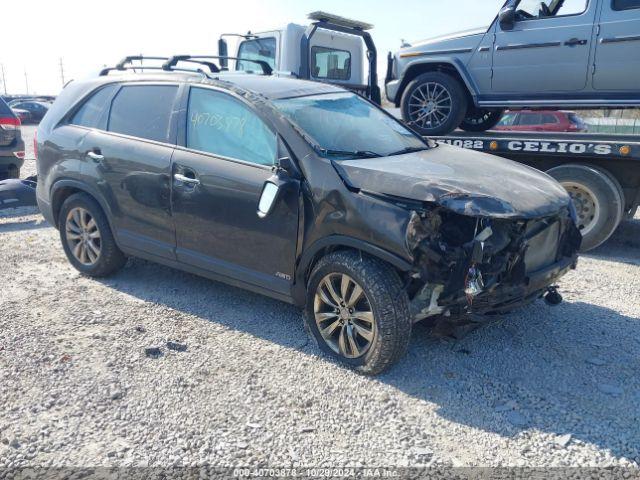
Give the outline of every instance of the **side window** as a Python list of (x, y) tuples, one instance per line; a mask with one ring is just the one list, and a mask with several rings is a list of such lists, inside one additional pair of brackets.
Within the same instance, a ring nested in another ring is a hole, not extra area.
[(547, 0), (543, 1), (537, 0), (523, 0), (518, 3), (517, 10), (518, 20), (536, 19), (540, 19), (572, 15), (578, 15), (583, 13), (587, 10), (588, 0)]
[(617, 11), (621, 11), (635, 9), (640, 9), (640, 0), (612, 0), (612, 6), (613, 10)]
[(498, 126), (512, 126), (514, 125), (517, 118), (517, 113), (506, 113), (501, 119), (498, 124)]
[(255, 113), (241, 102), (227, 94), (203, 88), (192, 88), (190, 92), (188, 111), (187, 140), (187, 148), (262, 165), (273, 165), (276, 158), (276, 136)]
[(520, 115), (519, 125), (523, 126), (527, 126), (540, 125), (541, 121), (541, 115), (539, 114), (526, 114), (524, 113)]
[(109, 131), (160, 142), (168, 142), (171, 115), (178, 87), (170, 85), (133, 85), (123, 87), (118, 93), (112, 102), (108, 125)]
[[(240, 45), (238, 52), (238, 57), (251, 60), (259, 60), (264, 61), (270, 65), (272, 69), (275, 69), (276, 43), (276, 39), (272, 37), (267, 38), (261, 38), (243, 41)], [(261, 71), (259, 64), (249, 62), (237, 61), (236, 70), (245, 71)]]
[(349, 80), (351, 77), (351, 52), (324, 47), (313, 46), (311, 50), (312, 64), (312, 74), (314, 78), (334, 80)]
[(106, 129), (106, 112), (108, 109), (108, 102), (114, 92), (118, 87), (118, 85), (109, 85), (100, 89), (91, 96), (72, 117), (69, 123), (90, 128)]
[(555, 116), (550, 114), (543, 114), (542, 117), (542, 123), (545, 124), (554, 124), (558, 123), (558, 122)]

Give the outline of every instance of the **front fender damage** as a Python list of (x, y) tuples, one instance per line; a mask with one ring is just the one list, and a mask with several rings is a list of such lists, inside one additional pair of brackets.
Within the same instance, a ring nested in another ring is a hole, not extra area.
[[(550, 217), (529, 219), (510, 219), (463, 215), (440, 205), (412, 211), (406, 230), (406, 245), (414, 259), (414, 269), (408, 290), (414, 322), (435, 316), (461, 316), (506, 311), (541, 297), (568, 268), (563, 268), (569, 258), (570, 268), (575, 268), (581, 236), (570, 217), (568, 209)], [(542, 279), (543, 272), (549, 276)]]

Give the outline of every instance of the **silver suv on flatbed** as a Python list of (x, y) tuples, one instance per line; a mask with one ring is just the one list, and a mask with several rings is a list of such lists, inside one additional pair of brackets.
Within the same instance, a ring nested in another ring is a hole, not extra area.
[(424, 135), (442, 135), (459, 128), (468, 131), (484, 131), (496, 126), (505, 108), (620, 108), (640, 106), (640, 0), (508, 0), (489, 28), (463, 32), (418, 43), (390, 55), (385, 87), (388, 99), (402, 109), (403, 119)]

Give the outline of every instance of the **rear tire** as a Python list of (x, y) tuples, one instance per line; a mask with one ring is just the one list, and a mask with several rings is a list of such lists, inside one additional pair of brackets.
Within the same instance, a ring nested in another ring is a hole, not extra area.
[[(327, 255), (320, 260), (311, 273), (307, 291), (307, 302), (304, 313), (305, 329), (322, 351), (364, 374), (377, 375), (388, 369), (405, 355), (410, 341), (412, 325), (409, 307), (409, 300), (398, 273), (389, 265), (377, 259), (355, 251), (342, 251)], [(350, 302), (356, 291), (354, 284), (363, 290), (357, 303)], [(349, 335), (358, 342), (355, 349), (350, 348)], [(340, 347), (340, 338), (344, 334), (345, 343)], [(327, 285), (327, 280), (333, 287), (333, 295)], [(362, 322), (358, 318), (364, 318), (367, 313), (367, 322)], [(343, 289), (343, 280), (348, 285)], [(358, 332), (364, 332), (365, 336), (360, 336)], [(352, 317), (349, 312), (353, 308)]]
[(599, 169), (584, 165), (568, 164), (551, 169), (547, 173), (564, 186), (572, 197), (578, 216), (578, 226), (583, 236), (581, 252), (586, 252), (596, 248), (608, 240), (618, 227), (622, 219), (623, 199), (618, 188), (608, 175), (604, 173)]
[(105, 214), (99, 204), (90, 195), (83, 193), (77, 193), (66, 199), (61, 208), (58, 218), (58, 227), (64, 251), (71, 264), (80, 272), (91, 277), (105, 277), (121, 269), (126, 264), (126, 257), (117, 245)]
[(497, 110), (479, 109), (474, 106), (471, 106), (468, 111), (464, 119), (461, 123), (459, 127), (461, 129), (468, 132), (483, 132), (491, 129), (497, 125), (501, 119), (504, 113), (503, 109)]
[(402, 97), (401, 104), (402, 115), (405, 122), (423, 136), (432, 136), (443, 135), (453, 132), (462, 122), (466, 114), (468, 105), (467, 95), (464, 86), (455, 78), (443, 72), (434, 71), (422, 74), (409, 83)]

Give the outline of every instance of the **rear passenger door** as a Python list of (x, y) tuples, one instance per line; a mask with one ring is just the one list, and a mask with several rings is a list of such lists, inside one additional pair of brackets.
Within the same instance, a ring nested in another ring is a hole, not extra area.
[(282, 294), (289, 294), (294, 268), (298, 226), (298, 188), (290, 188), (278, 202), (273, 212), (266, 218), (259, 218), (257, 213), (259, 201), (265, 181), (272, 177), (275, 163), (278, 156), (278, 140), (275, 132), (251, 105), (226, 92), (208, 88), (192, 87), (186, 100), (187, 114), (184, 121), (185, 129), (173, 158), (173, 180), (172, 201), (176, 230), (178, 261), (225, 277), (225, 281), (234, 280)]
[(120, 87), (111, 101), (109, 110), (101, 128), (92, 130), (85, 138), (82, 146), (85, 162), (83, 173), (108, 202), (110, 208), (116, 236), (121, 246), (126, 249), (139, 251), (165, 258), (174, 259), (175, 235), (170, 206), (170, 179), (171, 159), (176, 143), (176, 127), (174, 116), (179, 88), (177, 84), (126, 84)]
[(640, 0), (603, 0), (600, 21), (600, 32), (597, 38), (597, 46), (593, 84), (595, 90), (602, 90), (622, 91), (627, 90), (637, 92), (640, 88)]

